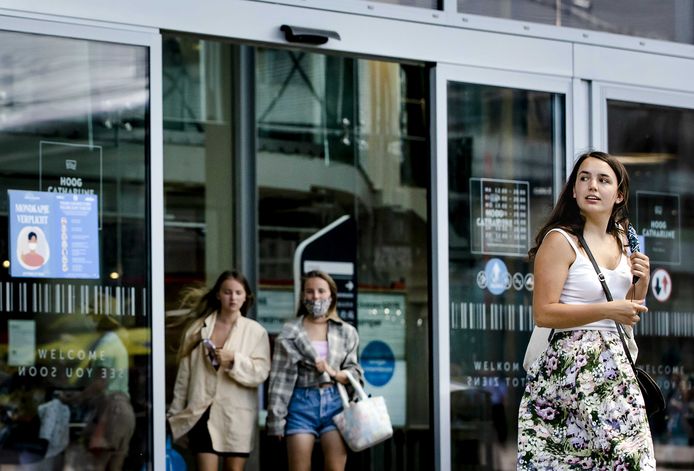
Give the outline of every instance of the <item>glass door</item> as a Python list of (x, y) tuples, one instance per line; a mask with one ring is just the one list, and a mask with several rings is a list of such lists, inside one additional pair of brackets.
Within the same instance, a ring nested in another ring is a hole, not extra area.
[(638, 363), (656, 378), (667, 401), (667, 413), (650, 419), (658, 464), (666, 467), (691, 468), (694, 464), (694, 395), (692, 391), (694, 356), (691, 346), (694, 333), (694, 296), (690, 287), (694, 281), (694, 270), (689, 262), (694, 256), (694, 240), (691, 234), (694, 227), (694, 191), (691, 184), (694, 173), (694, 137), (691, 132), (694, 125), (694, 95), (604, 84), (593, 83), (593, 106), (594, 114), (593, 141), (621, 160), (629, 170), (631, 187), (629, 203), (630, 217), (641, 238), (641, 248), (651, 259), (651, 284), (646, 300), (649, 311), (636, 328), (639, 351)]
[(152, 249), (152, 228), (151, 179), (157, 168), (151, 142), (159, 137), (150, 120), (160, 112), (150, 93), (154, 87), (149, 64), (158, 62), (157, 51), (152, 50), (155, 35), (0, 18), (0, 234), (0, 261), (0, 352), (0, 466), (41, 469), (141, 469), (151, 466), (162, 444), (153, 444), (154, 387), (152, 302), (156, 300), (158, 248)]
[(437, 101), (437, 147), (435, 231), (436, 249), (434, 318), (439, 339), (436, 402), (441, 460), (440, 469), (479, 469), (511, 469), (515, 466), (516, 416), (525, 381), (521, 360), (533, 326), (532, 309), (533, 274), (526, 258), (536, 231), (552, 207), (558, 186), (562, 183), (569, 146), (566, 137), (567, 117), (571, 116), (570, 81), (522, 73), (492, 72), (471, 68), (439, 66), (436, 71)]
[[(356, 311), (340, 299), (337, 313), (357, 327), (360, 338), (359, 357), (363, 367), (366, 391), (386, 398), (395, 437), (364, 452), (349, 454), (347, 469), (424, 469), (433, 461), (429, 403), (428, 218), (429, 123), (428, 68), (422, 64), (404, 64), (305, 51), (236, 45), (222, 40), (169, 33), (163, 36), (164, 188), (166, 216), (164, 226), (166, 288), (167, 400), (171, 402), (177, 368), (177, 348), (190, 313), (180, 303), (190, 287), (212, 283), (222, 269), (243, 256), (231, 243), (241, 228), (239, 205), (256, 212), (248, 195), (234, 188), (238, 159), (236, 137), (254, 140), (252, 183), (257, 190), (258, 224), (253, 226), (257, 240), (257, 302), (249, 314), (266, 328), (273, 344), (284, 323), (296, 316), (294, 259), (305, 242), (338, 220), (350, 219), (354, 236), (337, 244), (327, 258), (354, 254), (352, 298)], [(262, 386), (256, 446), (246, 469), (287, 469), (286, 441), (278, 441), (266, 434), (266, 388)], [(255, 136), (235, 134), (235, 78), (248, 77), (254, 85), (249, 119), (254, 120)], [(254, 67), (246, 69), (234, 59), (242, 48), (248, 48)], [(195, 459), (182, 442), (172, 443), (190, 463)], [(333, 267), (345, 268), (344, 258), (329, 258)], [(320, 446), (315, 447), (314, 459), (320, 462)]]
[[(295, 50), (256, 48), (255, 53), (257, 160), (259, 276), (258, 319), (274, 339), (280, 333), (283, 324), (296, 316), (294, 260), (303, 243), (345, 216), (353, 222), (353, 234), (326, 253), (328, 261), (346, 260), (345, 254), (355, 253), (353, 297), (357, 312), (349, 312), (350, 303), (338, 300), (338, 314), (355, 325), (359, 334), (359, 360), (364, 370), (365, 390), (385, 398), (394, 429), (394, 438), (363, 452), (348, 455), (347, 470), (377, 469), (382, 470), (427, 469), (432, 461), (429, 390), (428, 235), (427, 185), (429, 164), (428, 71), (424, 65), (381, 61)], [(259, 449), (261, 469), (287, 469), (285, 446), (262, 433)]]

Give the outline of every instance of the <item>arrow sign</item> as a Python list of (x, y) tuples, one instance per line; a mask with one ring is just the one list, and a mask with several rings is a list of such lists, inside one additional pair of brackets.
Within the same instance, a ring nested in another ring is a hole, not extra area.
[(660, 302), (666, 302), (670, 297), (672, 293), (672, 281), (670, 275), (666, 270), (660, 268), (655, 270), (652, 276), (651, 291), (656, 300)]

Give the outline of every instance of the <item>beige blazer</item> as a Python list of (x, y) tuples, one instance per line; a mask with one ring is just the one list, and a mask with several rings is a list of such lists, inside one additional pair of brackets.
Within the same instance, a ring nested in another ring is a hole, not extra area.
[[(192, 429), (204, 412), (210, 407), (208, 427), (214, 451), (246, 453), (252, 451), (254, 444), (255, 428), (258, 421), (258, 399), (257, 388), (268, 376), (270, 368), (270, 347), (267, 331), (256, 321), (240, 316), (222, 348), (236, 352), (233, 367), (229, 370), (213, 368), (202, 343), (198, 344), (189, 355), (181, 360), (174, 388), (174, 397), (167, 414), (174, 439), (178, 439)], [(213, 313), (205, 319), (201, 332), (202, 338), (210, 338), (217, 315)], [(193, 329), (185, 335), (194, 335)]]

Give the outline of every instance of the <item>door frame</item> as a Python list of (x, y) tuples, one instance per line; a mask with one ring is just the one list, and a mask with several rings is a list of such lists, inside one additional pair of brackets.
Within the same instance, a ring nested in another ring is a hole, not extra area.
[(436, 470), (451, 471), (450, 386), (450, 304), (449, 287), (448, 174), (447, 115), (448, 111), (447, 92), (448, 82), (458, 82), (556, 93), (565, 95), (565, 121), (554, 125), (563, 125), (566, 138), (565, 149), (555, 148), (554, 187), (561, 187), (564, 181), (562, 155), (567, 159), (573, 155), (573, 140), (572, 136), (573, 106), (572, 94), (574, 85), (571, 77), (561, 77), (521, 72), (515, 72), (445, 64), (440, 64), (432, 69), (432, 129), (435, 134), (432, 139), (432, 192), (431, 205), (432, 277), (432, 336), (435, 340), (432, 345), (433, 365), (433, 424), (435, 436)]
[(164, 469), (166, 457), (165, 438), (166, 433), (165, 424), (165, 380), (163, 368), (154, 368), (153, 365), (164, 364), (165, 354), (165, 329), (163, 312), (155, 312), (154, 307), (164, 305), (164, 260), (163, 233), (164, 208), (163, 203), (163, 159), (161, 37), (158, 29), (101, 23), (93, 21), (86, 21), (49, 18), (42, 15), (6, 16), (0, 15), (0, 31), (80, 39), (146, 47), (148, 51), (149, 93), (149, 161), (146, 172), (149, 189), (148, 199), (150, 243), (149, 292), (145, 291), (145, 300), (149, 302), (151, 317), (151, 381), (150, 385), (151, 399), (151, 434), (150, 439), (153, 469)]
[(617, 100), (621, 101), (684, 109), (694, 109), (694, 93), (690, 93), (618, 84), (599, 81), (593, 81), (592, 85), (591, 102), (591, 139), (596, 148), (609, 152), (608, 145), (607, 112), (607, 100)]

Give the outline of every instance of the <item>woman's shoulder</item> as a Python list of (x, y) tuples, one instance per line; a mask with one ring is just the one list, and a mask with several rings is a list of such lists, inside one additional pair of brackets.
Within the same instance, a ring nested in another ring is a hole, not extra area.
[(541, 259), (548, 257), (554, 261), (564, 260), (571, 265), (579, 253), (577, 237), (561, 227), (556, 227), (549, 230), (545, 235), (542, 243), (538, 250), (537, 256)]
[(556, 226), (548, 229), (545, 234), (544, 239), (551, 237), (556, 238), (562, 238), (568, 241), (577, 242), (578, 238), (573, 232), (573, 231), (565, 227), (561, 226)]
[(578, 243), (578, 237), (569, 230), (563, 227), (554, 227), (549, 229), (545, 235), (543, 240), (543, 244), (547, 242), (561, 246), (566, 246), (567, 244), (576, 250)]
[(241, 316), (238, 321), (243, 324), (245, 329), (257, 335), (267, 334), (266, 328), (256, 320)]
[(288, 321), (284, 323), (282, 328), (277, 338), (280, 339), (295, 338), (298, 334), (302, 328), (303, 315), (294, 319)]
[(358, 337), (358, 332), (356, 328), (351, 324), (343, 320), (338, 318), (337, 320), (330, 318), (333, 322), (332, 324), (339, 328), (343, 333), (344, 336), (349, 337)]

